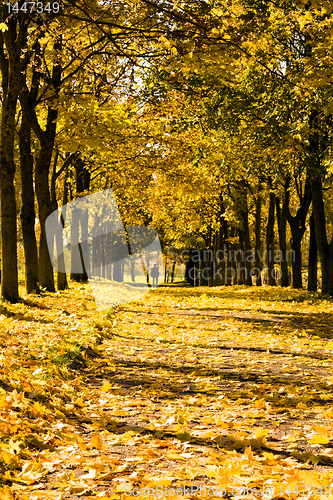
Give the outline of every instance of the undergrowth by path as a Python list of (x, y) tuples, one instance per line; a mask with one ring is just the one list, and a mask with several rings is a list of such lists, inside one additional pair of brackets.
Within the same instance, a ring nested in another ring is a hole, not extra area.
[(219, 288), (159, 287), (140, 301), (121, 306), (107, 314), (97, 313), (89, 285), (71, 285), (70, 289), (60, 294), (28, 297), (19, 305), (2, 304), (0, 312), (0, 364), (0, 498), (21, 500), (99, 498), (141, 498), (160, 494), (166, 498), (234, 497), (295, 498), (333, 498), (333, 375), (331, 371), (333, 352), (333, 301), (302, 291), (268, 288), (223, 287)]

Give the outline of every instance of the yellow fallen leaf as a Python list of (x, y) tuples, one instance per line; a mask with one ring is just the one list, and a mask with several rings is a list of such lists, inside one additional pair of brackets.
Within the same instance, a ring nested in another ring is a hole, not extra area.
[(128, 493), (132, 490), (132, 486), (131, 483), (123, 482), (116, 487), (116, 492), (119, 493), (127, 492)]
[(166, 459), (167, 458), (171, 460), (184, 460), (186, 459), (178, 454), (174, 453), (169, 453), (166, 455)]
[(326, 436), (320, 435), (313, 435), (310, 441), (310, 444), (319, 444), (324, 445), (328, 443), (329, 443), (330, 439)]
[(159, 456), (153, 449), (149, 448), (147, 451), (147, 455), (152, 457), (156, 457)]
[(95, 434), (91, 440), (90, 445), (91, 448), (95, 448), (96, 450), (100, 450), (104, 449), (104, 445), (99, 434)]
[(156, 476), (145, 476), (145, 481), (147, 481), (147, 485), (148, 487), (161, 486), (170, 486), (173, 480), (173, 478), (172, 477)]
[(1, 488), (0, 491), (0, 496), (2, 500), (14, 500), (14, 497), (10, 491), (6, 488)]
[(94, 479), (96, 476), (96, 470), (94, 469), (89, 469), (89, 472), (87, 474), (80, 476), (80, 480), (87, 479)]
[(314, 426), (312, 429), (317, 433), (322, 435), (326, 435), (329, 430), (327, 427), (322, 426), (318, 425), (319, 426)]
[(22, 472), (17, 475), (13, 480), (19, 482), (27, 484), (32, 484), (45, 475), (48, 471), (44, 468), (42, 463), (36, 460), (32, 460), (24, 464), (22, 468)]
[(298, 470), (296, 474), (297, 479), (302, 481), (306, 486), (310, 486), (319, 487), (323, 485), (318, 480), (318, 475), (316, 471)]
[(261, 428), (259, 428), (255, 430), (255, 436), (257, 439), (268, 435), (269, 434), (269, 430), (267, 429)]
[(112, 384), (107, 380), (106, 379), (103, 383), (102, 388), (101, 386), (101, 391), (104, 392), (108, 392), (110, 388), (111, 388), (113, 384)]
[(226, 429), (232, 426), (228, 423), (227, 423), (220, 419), (217, 419), (216, 421), (216, 425), (220, 426), (218, 427), (222, 429)]
[(84, 441), (78, 440), (77, 443), (77, 447), (78, 445), (79, 449), (83, 451), (87, 451), (87, 446)]

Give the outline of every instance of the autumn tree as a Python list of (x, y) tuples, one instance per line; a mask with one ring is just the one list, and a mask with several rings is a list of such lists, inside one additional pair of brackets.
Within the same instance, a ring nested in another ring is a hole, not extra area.
[(25, 51), (29, 23), (29, 19), (22, 15), (17, 17), (9, 15), (7, 8), (3, 5), (1, 9), (2, 22), (0, 26), (0, 67), (2, 79), (2, 103), (0, 155), (1, 218), (1, 237), (2, 247), (1, 251), (2, 263), (2, 297), (8, 300), (17, 301), (18, 297), (17, 251), (16, 200), (15, 195), (14, 178), (16, 169), (14, 153), (15, 131), (15, 123), (17, 104), (22, 82), (22, 74), (25, 70), (31, 55), (30, 51)]

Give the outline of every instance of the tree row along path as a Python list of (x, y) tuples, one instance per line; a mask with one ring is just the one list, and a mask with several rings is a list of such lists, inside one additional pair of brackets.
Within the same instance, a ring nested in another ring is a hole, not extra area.
[(70, 289), (55, 295), (34, 296), (14, 305), (4, 303), (1, 307), (0, 471), (1, 475), (0, 497), (5, 500), (121, 498), (205, 498), (333, 498), (333, 376), (331, 372), (333, 352), (333, 301), (303, 291), (269, 288), (222, 287), (213, 289), (178, 286), (161, 286), (138, 301), (123, 305), (106, 315), (97, 311), (89, 285), (72, 285)]

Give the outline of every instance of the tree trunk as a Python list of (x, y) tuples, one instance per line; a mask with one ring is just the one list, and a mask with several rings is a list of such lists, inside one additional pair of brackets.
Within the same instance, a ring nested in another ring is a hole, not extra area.
[[(230, 284), (232, 285), (236, 285), (237, 283), (237, 270), (236, 253), (236, 249), (237, 247), (235, 243), (231, 243), (228, 255), (228, 265), (230, 260), (229, 273)], [(231, 227), (230, 234), (231, 238), (234, 238), (236, 233), (236, 229), (235, 227)]]
[(310, 218), (310, 236), (309, 247), (308, 270), (308, 291), (317, 291), (317, 261), (318, 263), (317, 254), (317, 245), (315, 231), (315, 223), (313, 211)]
[[(84, 211), (80, 210), (81, 216), (78, 221), (79, 226), (80, 224), (81, 234), (77, 236), (81, 242), (80, 245), (80, 251), (82, 254), (82, 264), (83, 272), (79, 273), (72, 273), (71, 278), (75, 281), (81, 282), (79, 281), (88, 282), (88, 277), (86, 267), (89, 261), (88, 232), (88, 210)], [(74, 164), (75, 170), (76, 192), (79, 195), (85, 191), (89, 191), (90, 183), (90, 173), (85, 167), (84, 161), (78, 157)], [(104, 245), (104, 250), (102, 250), (102, 256), (106, 255), (105, 254), (107, 242), (107, 236), (101, 239), (101, 244)], [(105, 277), (105, 268), (102, 263), (102, 276)], [(76, 229), (79, 233), (79, 228)]]
[(280, 285), (283, 287), (288, 287), (289, 285), (288, 269), (287, 254), (286, 231), (287, 214), (286, 207), (286, 200), (285, 198), (282, 204), (282, 207), (280, 207), (280, 202), (279, 198), (276, 198), (276, 210), (278, 225), (279, 240), (280, 254), (280, 264), (281, 270)]
[(220, 285), (226, 285), (226, 260), (227, 248), (226, 244), (227, 236), (228, 223), (223, 216), (221, 219), (221, 224), (219, 236), (219, 252), (217, 260), (219, 259), (219, 262), (217, 262), (220, 279)]
[(321, 156), (319, 136), (319, 125), (318, 120), (319, 114), (317, 110), (313, 109), (310, 114), (309, 121), (310, 130), (309, 145), (309, 167), (312, 202), (312, 210), (314, 218), (315, 233), (317, 246), (321, 264), (322, 282), (322, 293), (333, 296), (333, 237), (329, 245), (326, 232), (326, 221), (323, 197), (322, 180), (322, 167), (320, 157)]
[(269, 199), (268, 218), (267, 222), (266, 237), (266, 252), (267, 252), (266, 256), (267, 276), (267, 284), (271, 286), (275, 286), (276, 284), (275, 280), (274, 257), (274, 222), (275, 200), (275, 194), (270, 191)]
[(292, 287), (296, 289), (302, 288), (302, 264), (301, 243), (304, 231), (299, 230), (295, 222), (290, 224), (292, 235), (291, 243), (292, 255)]
[[(74, 281), (79, 282), (82, 269), (82, 258), (79, 245), (80, 239), (79, 233), (80, 215), (80, 209), (72, 209), (72, 217), (70, 230), (71, 232), (71, 277)], [(101, 238), (99, 240), (101, 243)]]
[(244, 275), (243, 282), (248, 286), (252, 286), (251, 261), (251, 249), (249, 228), (248, 215), (247, 189), (244, 185), (244, 205), (241, 212), (242, 217), (243, 229), (242, 233), (243, 245), (242, 244), (244, 254), (243, 257)]
[[(92, 264), (93, 276), (101, 277), (101, 256), (100, 239), (97, 235), (99, 226), (101, 222), (102, 217), (97, 215), (94, 218), (94, 226), (92, 231), (93, 235), (92, 242)], [(109, 263), (112, 268), (112, 274), (114, 269), (114, 264)], [(110, 236), (110, 243), (111, 241), (111, 234)], [(113, 274), (112, 275), (112, 279), (114, 279)]]
[(176, 264), (178, 259), (175, 259), (173, 262), (172, 266), (171, 275), (171, 283), (174, 283), (175, 274), (175, 270)]
[(255, 282), (256, 286), (262, 286), (262, 282), (261, 273), (262, 269), (261, 252), (261, 216), (262, 200), (259, 192), (255, 204), (256, 204), (255, 223), (255, 257), (254, 261), (255, 265)]
[(14, 302), (18, 302), (18, 282), (17, 259), (17, 237), (16, 214), (16, 204), (13, 167), (7, 162), (10, 157), (10, 149), (6, 147), (6, 140), (1, 143), (1, 166), (2, 172), (1, 177), (1, 231), (2, 273), (1, 278), (2, 288), (2, 297), (6, 300)]
[(208, 234), (205, 240), (206, 245), (206, 249), (204, 251), (204, 268), (203, 270), (205, 285), (209, 287), (212, 286), (212, 252), (213, 254), (212, 245), (212, 230), (211, 225), (209, 225), (208, 230)]
[(245, 278), (244, 257), (244, 232), (238, 228), (237, 232), (238, 236), (238, 241), (236, 246), (236, 250), (237, 280), (237, 285), (241, 285), (245, 284)]
[[(236, 271), (235, 272), (234, 251), (234, 245), (230, 242), (232, 241), (228, 241), (227, 246), (227, 262), (226, 273), (225, 284), (230, 287), (233, 283)], [(234, 238), (235, 229), (232, 225), (230, 228), (230, 238)]]
[[(112, 279), (112, 249), (111, 234), (107, 232), (106, 237), (107, 245), (106, 256), (107, 260), (106, 271), (106, 278), (111, 281)], [(135, 262), (136, 261), (132, 260), (132, 273), (134, 273), (135, 272), (134, 265), (135, 267)], [(132, 274), (132, 281), (135, 281), (135, 273), (134, 275)]]
[(289, 189), (286, 190), (286, 212), (292, 235), (291, 245), (292, 253), (292, 287), (297, 289), (302, 288), (302, 266), (301, 243), (306, 227), (305, 223), (307, 214), (311, 201), (311, 191), (309, 179), (307, 176), (304, 191), (304, 195), (300, 197), (300, 207), (297, 211), (296, 215), (292, 217), (289, 210)]
[(212, 270), (212, 274), (213, 286), (220, 286), (218, 267), (216, 259), (217, 252), (219, 248), (220, 236), (220, 229), (214, 233), (213, 244), (214, 249), (213, 251)]
[(39, 292), (38, 279), (38, 259), (37, 244), (35, 230), (35, 211), (34, 202), (35, 204), (33, 181), (33, 157), (31, 151), (31, 131), (32, 115), (29, 100), (29, 92), (26, 86), (21, 92), (20, 98), (22, 113), (21, 124), (19, 132), (20, 163), (21, 179), (21, 197), (22, 205), (20, 214), (22, 230), (25, 259), (25, 281), (27, 294)]
[[(48, 250), (46, 237), (45, 224), (46, 219), (53, 212), (49, 186), (49, 176), (52, 157), (52, 153), (54, 146), (56, 131), (56, 126), (58, 115), (58, 111), (55, 105), (50, 105), (47, 110), (46, 125), (45, 130), (42, 129), (37, 118), (36, 111), (34, 111), (33, 120), (33, 128), (40, 144), (40, 148), (36, 164), (35, 179), (35, 186), (38, 205), (38, 212), (40, 227), (39, 256), (39, 283), (41, 287), (51, 292), (55, 291), (53, 269)], [(52, 86), (54, 90), (54, 98), (57, 102), (60, 90), (62, 69), (60, 63), (55, 62), (53, 66), (52, 79)], [(54, 44), (54, 52), (60, 52), (62, 45), (61, 40), (57, 40)]]
[(16, 202), (14, 181), (15, 171), (14, 150), (15, 128), (15, 119), (18, 96), (22, 83), (20, 55), (22, 50), (26, 43), (27, 29), (29, 23), (28, 19), (18, 21), (16, 16), (10, 16), (6, 21), (7, 31), (1, 33), (0, 42), (0, 67), (2, 78), (2, 103), (0, 149), (0, 187), (1, 209), (1, 247), (2, 269), (2, 297), (13, 302), (18, 302), (17, 241)]
[(42, 288), (53, 293), (55, 291), (53, 269), (48, 249), (46, 236), (45, 223), (46, 219), (53, 211), (50, 194), (49, 185), (49, 172), (51, 161), (54, 141), (43, 141), (41, 146), (36, 165), (35, 180), (36, 195), (38, 203), (38, 211), (40, 227), (38, 266), (39, 283)]
[[(65, 290), (68, 286), (66, 272), (63, 272), (59, 269), (63, 269), (65, 271), (64, 249), (63, 244), (63, 235), (61, 231), (59, 238), (56, 242), (57, 250), (57, 254), (61, 256), (58, 259), (57, 284), (57, 290)], [(65, 170), (65, 175), (63, 187), (63, 195), (62, 206), (65, 206), (68, 202), (68, 166)], [(65, 219), (61, 218), (62, 227), (65, 227)]]
[(325, 214), (321, 179), (318, 177), (310, 181), (311, 183), (312, 205), (315, 224), (315, 229), (316, 241), (320, 258), (322, 277), (322, 293), (333, 296), (333, 286), (332, 243), (329, 245), (327, 240)]
[(134, 282), (135, 282), (135, 261), (132, 257), (131, 264), (131, 281)]
[(56, 182), (59, 176), (64, 172), (65, 172), (63, 188), (62, 211), (60, 217), (61, 230), (56, 232), (56, 244), (57, 264), (57, 290), (63, 290), (68, 287), (65, 269), (65, 263), (63, 241), (63, 233), (62, 229), (65, 227), (66, 211), (66, 205), (68, 202), (68, 183), (67, 185), (69, 171), (69, 167), (75, 154), (68, 155), (61, 168), (57, 171), (57, 161), (59, 154), (58, 150), (56, 150), (51, 181), (51, 203), (53, 212), (58, 210), (58, 203), (56, 197)]

